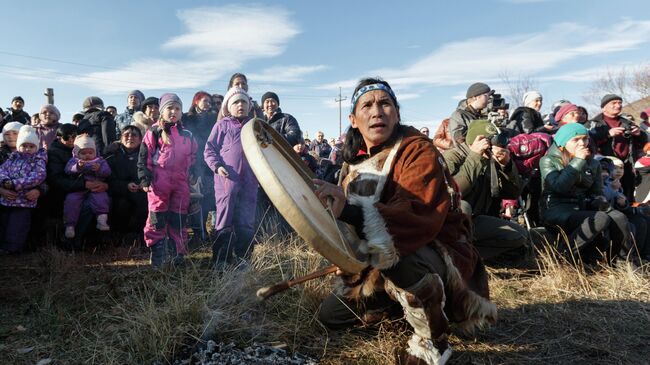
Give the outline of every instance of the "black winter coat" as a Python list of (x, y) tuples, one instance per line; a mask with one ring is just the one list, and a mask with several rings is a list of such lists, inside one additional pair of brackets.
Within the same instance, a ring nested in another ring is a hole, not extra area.
[(51, 213), (55, 214), (62, 211), (64, 198), (67, 193), (86, 190), (83, 177), (74, 177), (65, 173), (64, 169), (67, 163), (72, 157), (72, 148), (65, 147), (57, 138), (49, 147), (47, 151), (48, 156), (47, 169), (47, 176), (46, 181), (50, 189), (47, 196), (48, 208)]
[(103, 156), (106, 152), (106, 148), (117, 139), (116, 132), (116, 124), (114, 119), (110, 113), (96, 109), (92, 109), (84, 113), (84, 117), (78, 126), (79, 134), (86, 133), (95, 140), (96, 150)]
[[(113, 142), (107, 149), (106, 157), (105, 158), (111, 169), (111, 174), (107, 181), (109, 186), (108, 192), (111, 197), (126, 197), (133, 193), (128, 190), (128, 183), (134, 183), (139, 184), (139, 180), (137, 170), (137, 165), (139, 154), (139, 148), (129, 152), (120, 142)], [(143, 192), (137, 192), (137, 193), (147, 194)]]
[(297, 121), (292, 115), (283, 113), (279, 107), (274, 115), (266, 122), (271, 126), (286, 139), (290, 146), (293, 146), (304, 141), (299, 125)]
[(534, 109), (527, 107), (518, 107), (512, 114), (508, 123), (507, 127), (515, 130), (520, 133), (524, 133), (528, 134), (541, 131), (541, 129), (544, 129), (544, 122), (540, 113)]

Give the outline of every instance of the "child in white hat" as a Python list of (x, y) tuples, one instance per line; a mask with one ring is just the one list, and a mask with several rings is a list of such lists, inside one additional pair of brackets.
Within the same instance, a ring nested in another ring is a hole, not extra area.
[[(65, 237), (70, 239), (75, 237), (75, 227), (77, 223), (83, 203), (87, 198), (92, 212), (97, 216), (97, 223), (96, 228), (101, 231), (108, 231), (110, 228), (107, 222), (109, 209), (109, 198), (106, 191), (96, 191), (92, 188), (87, 190), (69, 193), (66, 196), (64, 203), (64, 211)], [(104, 181), (111, 175), (111, 170), (106, 160), (101, 157), (97, 156), (94, 139), (86, 135), (80, 135), (74, 140), (73, 156), (66, 165), (65, 170), (67, 174), (83, 178), (86, 182), (95, 181)]]
[(3, 254), (20, 252), (23, 248), (30, 228), (32, 213), (37, 204), (37, 200), (40, 195), (39, 187), (46, 180), (46, 171), (47, 155), (44, 149), (39, 149), (40, 140), (34, 128), (24, 124), (19, 130), (15, 143), (17, 150), (11, 153), (8, 159), (0, 167), (0, 203), (4, 208), (0, 214), (0, 253)]

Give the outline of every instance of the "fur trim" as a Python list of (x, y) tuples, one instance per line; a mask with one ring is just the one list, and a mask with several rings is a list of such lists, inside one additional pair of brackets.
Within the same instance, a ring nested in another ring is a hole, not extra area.
[(408, 346), (407, 353), (422, 360), (429, 365), (443, 365), (447, 363), (452, 353), (451, 345), (447, 347), (441, 355), (440, 351), (436, 348), (431, 340), (422, 338), (415, 334), (414, 333), (408, 342)]
[(339, 296), (352, 300), (360, 300), (364, 298), (372, 296), (374, 293), (383, 291), (384, 285), (384, 279), (379, 270), (373, 268), (369, 268), (361, 273), (340, 278), (336, 283), (334, 289), (334, 293)]
[(497, 309), (495, 304), (489, 300), (481, 296), (472, 290), (468, 288), (460, 273), (454, 264), (451, 257), (441, 244), (436, 242), (436, 247), (444, 261), (447, 270), (446, 281), (447, 290), (457, 298), (460, 298), (459, 302), (455, 302), (454, 305), (461, 305), (466, 319), (463, 321), (455, 324), (463, 334), (473, 334), (476, 328), (482, 328), (497, 322)]
[(374, 205), (376, 201), (374, 197), (368, 197), (351, 194), (348, 197), (348, 203), (362, 207), (364, 219), (363, 233), (364, 232), (370, 264), (374, 267), (381, 270), (387, 269), (393, 267), (399, 260), (399, 256), (394, 244), (392, 237), (388, 231), (386, 223), (380, 213)]

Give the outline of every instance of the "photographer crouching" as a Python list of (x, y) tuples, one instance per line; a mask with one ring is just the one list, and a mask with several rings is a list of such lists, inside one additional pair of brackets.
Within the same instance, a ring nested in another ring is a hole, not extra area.
[(464, 141), (443, 154), (449, 169), (459, 187), (462, 194), (464, 206), (464, 212), (471, 215), (474, 226), (474, 243), (483, 259), (489, 260), (507, 252), (526, 247), (528, 240), (528, 234), (525, 228), (515, 223), (498, 218), (501, 199), (516, 199), (520, 196), (523, 185), (517, 169), (510, 157), (510, 153), (507, 147), (509, 140), (508, 132), (500, 129), (488, 120), (475, 120), (470, 123), (467, 133), (466, 141), (472, 141), (470, 146)]
[(596, 143), (596, 148), (599, 153), (604, 156), (615, 156), (624, 161), (624, 174), (621, 182), (624, 193), (629, 202), (634, 202), (635, 178), (634, 164), (636, 159), (638, 159), (642, 153), (643, 147), (647, 139), (647, 135), (641, 131), (641, 129), (631, 121), (622, 117), (622, 98), (614, 94), (607, 94), (602, 98), (601, 103), (602, 113), (593, 118), (590, 124), (591, 128), (590, 134)]

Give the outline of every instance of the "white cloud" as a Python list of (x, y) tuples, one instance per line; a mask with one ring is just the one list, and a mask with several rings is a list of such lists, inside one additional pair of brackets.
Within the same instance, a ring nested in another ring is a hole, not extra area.
[[(650, 41), (650, 21), (637, 21), (625, 19), (613, 23), (611, 27), (590, 27), (573, 23), (552, 24), (545, 32), (518, 34), (502, 37), (487, 37), (475, 38), (444, 44), (415, 63), (402, 67), (378, 69), (366, 74), (379, 75), (390, 82), (395, 88), (411, 88), (418, 85), (467, 85), (475, 81), (494, 82), (500, 80), (500, 74), (506, 71), (514, 71), (518, 74), (539, 76), (566, 62), (584, 57), (623, 51), (637, 48)], [(358, 79), (350, 79), (319, 86), (322, 89), (333, 89), (339, 86), (352, 87)]]
[(248, 78), (257, 82), (290, 82), (303, 81), (303, 76), (326, 69), (328, 67), (324, 65), (316, 65), (314, 66), (276, 66), (268, 68), (259, 73), (251, 73), (247, 75)]
[[(80, 84), (108, 92), (120, 92), (137, 87), (144, 90), (199, 88), (215, 80), (226, 77), (249, 60), (274, 57), (282, 53), (290, 39), (297, 35), (300, 31), (291, 18), (289, 13), (276, 7), (227, 6), (218, 8), (205, 7), (179, 11), (177, 15), (188, 31), (167, 41), (160, 47), (172, 56), (163, 58), (148, 58), (131, 61), (123, 67), (117, 70), (95, 72), (79, 77), (66, 77), (66, 81)], [(261, 24), (273, 24), (273, 32), (269, 30)]]

